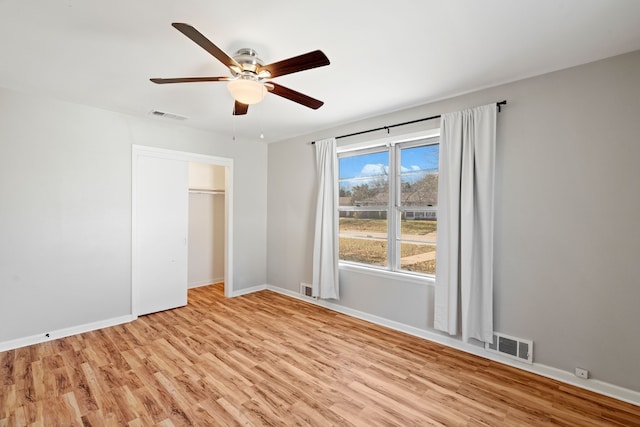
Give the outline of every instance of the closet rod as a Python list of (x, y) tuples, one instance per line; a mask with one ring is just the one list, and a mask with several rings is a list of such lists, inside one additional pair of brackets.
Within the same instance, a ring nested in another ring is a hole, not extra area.
[(197, 189), (190, 189), (187, 191), (191, 194), (223, 194), (226, 192), (223, 190), (217, 190)]
[[(387, 132), (392, 128), (398, 127), (420, 122), (425, 121), (441, 118), (441, 115), (436, 115), (434, 116), (428, 117), (414, 120), (391, 125), (361, 131), (343, 135), (337, 136), (336, 139), (339, 139), (359, 135), (382, 130), (387, 130)], [(507, 104), (507, 100), (503, 100), (496, 103), (499, 113), (502, 106)], [(311, 144), (316, 144), (313, 140)]]

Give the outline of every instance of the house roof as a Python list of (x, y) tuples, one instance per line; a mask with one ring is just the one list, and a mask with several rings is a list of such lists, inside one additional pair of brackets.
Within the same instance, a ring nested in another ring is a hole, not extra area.
[[(149, 116), (150, 111), (157, 110), (188, 118), (175, 123), (254, 140), (263, 133), (267, 142), (289, 138), (364, 118), (640, 49), (640, 3), (636, 0), (493, 0), (419, 1), (411, 0), (356, 2), (335, 1), (309, 2), (289, 0), (268, 3), (254, 0), (235, 2), (150, 0), (101, 2), (94, 0), (8, 0), (0, 2), (0, 15), (4, 17), (0, 32), (0, 86), (156, 120), (171, 120)], [(190, 23), (230, 56), (239, 48), (252, 47), (267, 64), (320, 48), (329, 58), (331, 65), (277, 78), (276, 82), (326, 102), (323, 107), (315, 111), (271, 94), (261, 103), (250, 107), (248, 115), (232, 117), (232, 99), (223, 82), (153, 85), (149, 77), (208, 76), (227, 76), (227, 68), (170, 25), (173, 21)]]

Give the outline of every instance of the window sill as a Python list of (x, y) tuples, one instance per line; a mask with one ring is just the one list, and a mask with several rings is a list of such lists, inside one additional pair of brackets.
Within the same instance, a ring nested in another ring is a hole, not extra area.
[(435, 277), (422, 276), (408, 273), (392, 271), (345, 262), (339, 261), (339, 270), (359, 273), (401, 281), (422, 286), (435, 286)]

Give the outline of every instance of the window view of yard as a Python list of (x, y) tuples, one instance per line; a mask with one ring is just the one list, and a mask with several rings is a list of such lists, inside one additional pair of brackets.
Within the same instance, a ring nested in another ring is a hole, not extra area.
[(339, 256), (340, 260), (381, 267), (394, 271), (406, 271), (434, 275), (437, 235), (437, 199), (439, 146), (436, 138), (429, 140), (422, 140), (371, 149), (356, 150), (339, 157)]
[[(383, 219), (355, 218), (340, 218), (340, 258), (343, 260), (379, 266), (387, 266), (387, 221)], [(431, 274), (435, 274), (435, 249), (437, 221), (433, 220), (403, 220), (401, 224), (402, 231), (401, 236), (403, 242), (400, 246), (400, 262), (402, 270)]]

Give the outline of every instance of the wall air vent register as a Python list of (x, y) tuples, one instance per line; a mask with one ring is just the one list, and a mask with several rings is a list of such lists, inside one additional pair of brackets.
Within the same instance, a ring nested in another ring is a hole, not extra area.
[(494, 331), (493, 339), (494, 337), (493, 344), (485, 343), (485, 350), (495, 353), (517, 360), (532, 364), (533, 362), (533, 342), (529, 340), (518, 338), (495, 332)]

